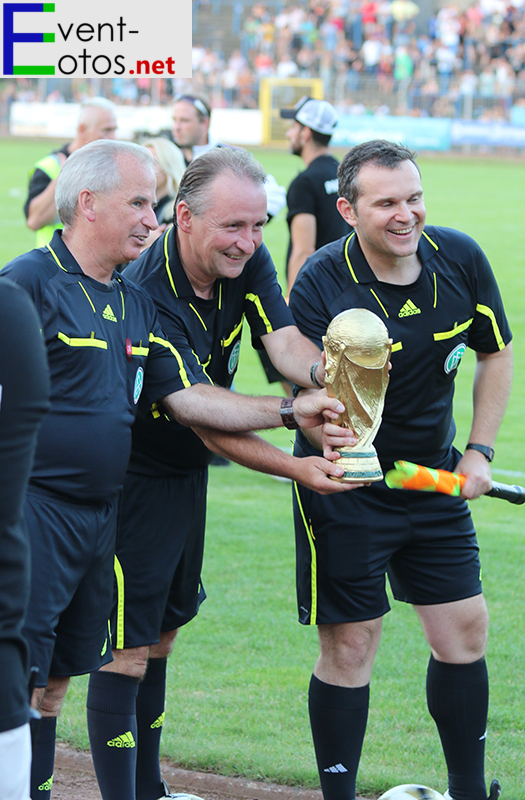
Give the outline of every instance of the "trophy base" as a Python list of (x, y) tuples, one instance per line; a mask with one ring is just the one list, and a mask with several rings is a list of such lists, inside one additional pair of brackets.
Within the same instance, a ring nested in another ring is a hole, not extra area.
[(339, 477), (330, 476), (331, 479), (339, 482), (358, 483), (363, 483), (376, 482), (383, 479), (383, 473), (375, 449), (365, 452), (353, 452), (349, 450), (336, 449), (342, 456), (336, 463), (345, 470), (343, 476)]

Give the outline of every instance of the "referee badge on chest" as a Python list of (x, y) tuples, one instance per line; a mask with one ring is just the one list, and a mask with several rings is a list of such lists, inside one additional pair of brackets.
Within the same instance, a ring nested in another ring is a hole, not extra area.
[(134, 404), (138, 403), (143, 388), (144, 378), (144, 369), (140, 365), (137, 370), (135, 378), (133, 394), (133, 398)]
[(454, 348), (448, 355), (445, 360), (444, 367), (445, 373), (448, 374), (459, 367), (460, 361), (466, 350), (466, 345), (462, 343)]
[(239, 339), (236, 343), (233, 348), (228, 361), (228, 372), (230, 375), (234, 373), (237, 367), (239, 359), (240, 353), (241, 343)]

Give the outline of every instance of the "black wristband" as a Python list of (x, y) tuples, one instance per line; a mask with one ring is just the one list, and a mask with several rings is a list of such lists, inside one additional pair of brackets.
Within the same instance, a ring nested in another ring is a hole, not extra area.
[(465, 449), (468, 450), (474, 450), (480, 452), (484, 455), (486, 459), (489, 463), (493, 461), (494, 457), (494, 450), (492, 447), (479, 444), (475, 443), (468, 443)]
[(296, 420), (293, 411), (293, 406), (294, 398), (283, 398), (281, 403), (280, 412), (281, 417), (283, 424), (287, 429), (291, 430), (295, 430), (299, 428), (299, 425)]
[(324, 388), (322, 384), (317, 380), (316, 375), (316, 370), (319, 365), (322, 361), (317, 361), (311, 366), (310, 371), (310, 378), (313, 385), (320, 389)]

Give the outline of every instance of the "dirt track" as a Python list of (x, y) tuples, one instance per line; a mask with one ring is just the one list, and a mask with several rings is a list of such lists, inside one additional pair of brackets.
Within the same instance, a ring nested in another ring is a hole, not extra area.
[[(162, 762), (162, 774), (170, 786), (172, 791), (193, 793), (207, 800), (322, 800), (321, 790), (309, 790), (235, 778), (230, 778), (207, 773), (191, 772), (173, 767), (168, 762)], [(90, 754), (76, 751), (62, 744), (57, 744), (52, 796), (52, 800), (101, 800)]]

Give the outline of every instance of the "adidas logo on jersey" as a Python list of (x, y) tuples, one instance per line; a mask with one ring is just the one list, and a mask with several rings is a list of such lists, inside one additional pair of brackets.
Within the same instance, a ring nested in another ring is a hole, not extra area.
[(153, 729), (162, 727), (164, 723), (165, 717), (165, 712), (164, 712), (151, 724), (150, 728)]
[(107, 305), (103, 312), (103, 318), (110, 321), (117, 322), (117, 319), (110, 305), (108, 303)]
[(38, 787), (38, 791), (50, 791), (52, 787), (53, 779), (54, 775), (51, 776), (51, 777)]
[(322, 771), (329, 773), (346, 773), (348, 770), (340, 763), (328, 768), (326, 768)]
[(107, 744), (109, 747), (126, 748), (134, 748), (136, 745), (131, 731), (129, 731), (113, 739), (108, 741)]
[(421, 311), (409, 298), (401, 309), (398, 315), (400, 317), (406, 317), (422, 313)]

